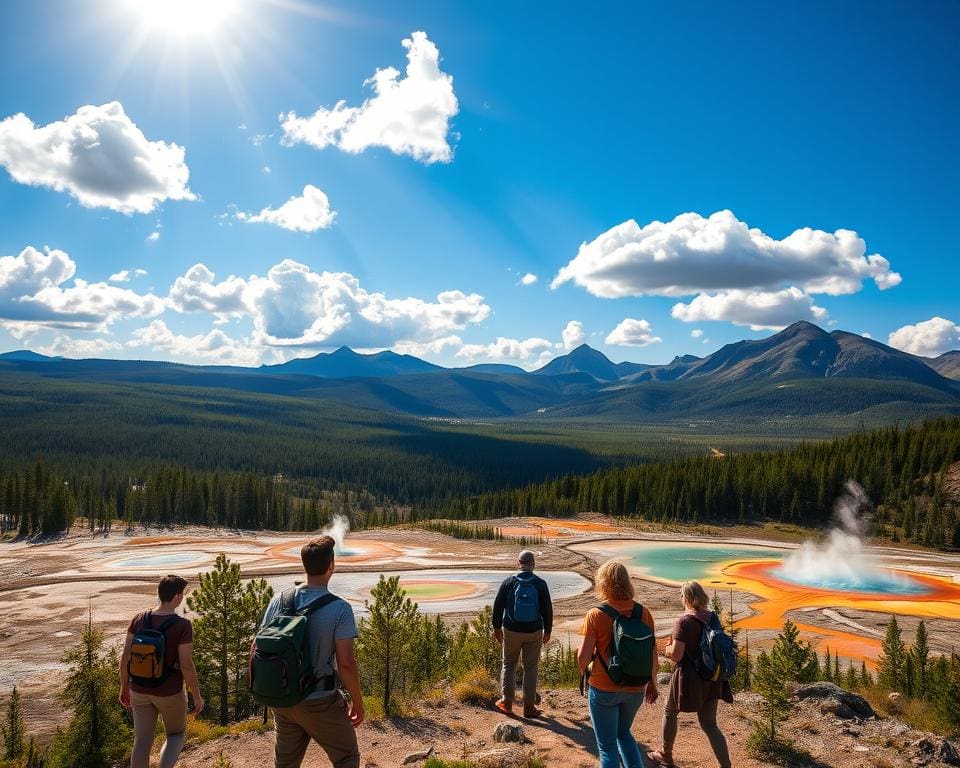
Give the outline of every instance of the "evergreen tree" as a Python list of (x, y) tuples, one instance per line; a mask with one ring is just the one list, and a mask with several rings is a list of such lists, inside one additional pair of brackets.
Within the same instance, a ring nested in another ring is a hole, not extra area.
[(770, 743), (775, 743), (777, 739), (777, 726), (788, 717), (791, 704), (784, 685), (789, 681), (788, 672), (784, 665), (786, 661), (783, 657), (777, 657), (762, 650), (757, 658), (753, 678), (753, 690), (759, 693), (762, 697), (760, 709), (765, 725), (765, 738)]
[(246, 687), (246, 663), (250, 645), (261, 618), (273, 594), (272, 588), (262, 579), (242, 583), (240, 565), (232, 562), (222, 553), (216, 559), (213, 571), (199, 575), (199, 586), (187, 598), (187, 607), (199, 617), (193, 621), (194, 636), (193, 643), (194, 656), (200, 678), (215, 681), (207, 697), (211, 703), (210, 714), (215, 713), (221, 726), (245, 717), (251, 713), (253, 705)]
[(860, 675), (860, 684), (861, 688), (866, 688), (871, 687), (874, 683), (873, 677), (867, 668), (865, 660), (862, 660)]
[(879, 684), (890, 691), (903, 692), (905, 680), (906, 649), (895, 615), (891, 615), (884, 638), (881, 645), (881, 653), (878, 658), (878, 680)]
[(395, 687), (407, 678), (415, 660), (410, 652), (415, 643), (418, 626), (421, 620), (417, 605), (410, 600), (400, 586), (398, 575), (388, 578), (381, 574), (378, 584), (371, 591), (373, 602), (365, 602), (370, 615), (362, 619), (358, 627), (357, 652), (358, 662), (365, 679), (375, 686), (381, 699), (384, 714), (389, 717), (395, 712), (394, 699)]
[(463, 622), (453, 638), (450, 654), (450, 673), (452, 678), (457, 678), (470, 670), (481, 669), (491, 676), (495, 677), (499, 676), (502, 656), (500, 648), (489, 629), (492, 625), (492, 607), (488, 605), (470, 622)]
[(781, 676), (781, 685), (791, 682), (812, 682), (816, 680), (817, 676), (816, 656), (810, 644), (800, 639), (799, 630), (791, 620), (786, 619), (781, 632), (773, 644), (769, 655), (774, 668)]
[(25, 727), (19, 690), (14, 685), (7, 707), (7, 713), (0, 731), (2, 735), (4, 757), (8, 760), (14, 760), (20, 757), (24, 751)]
[(91, 616), (82, 634), (79, 643), (65, 654), (63, 661), (69, 668), (61, 698), (64, 704), (74, 712), (66, 730), (59, 733), (52, 746), (49, 761), (50, 768), (103, 768), (127, 755), (129, 743), (129, 730), (118, 701), (119, 685), (117, 670), (119, 662), (116, 650), (105, 652), (103, 631), (93, 628)]
[(914, 643), (909, 652), (912, 663), (914, 678), (914, 687), (915, 695), (922, 699), (927, 698), (927, 687), (929, 660), (929, 647), (925, 623), (922, 619), (917, 626)]

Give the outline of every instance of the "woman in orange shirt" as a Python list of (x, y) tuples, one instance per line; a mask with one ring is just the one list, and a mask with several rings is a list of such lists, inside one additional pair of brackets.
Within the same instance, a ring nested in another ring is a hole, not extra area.
[[(581, 672), (589, 671), (588, 704), (597, 742), (601, 768), (619, 768), (621, 757), (625, 768), (643, 768), (644, 762), (631, 729), (636, 714), (643, 702), (654, 703), (657, 698), (657, 689), (654, 677), (644, 686), (619, 685), (612, 680), (604, 668), (612, 641), (613, 619), (598, 607), (590, 610), (585, 617), (582, 632), (584, 636), (577, 656)], [(611, 607), (625, 617), (630, 616), (636, 606), (633, 586), (626, 567), (621, 562), (609, 561), (598, 568), (596, 579), (596, 594), (604, 604)], [(641, 608), (641, 620), (650, 627), (651, 634), (655, 630), (653, 618), (647, 608)], [(656, 645), (652, 650), (652, 669), (655, 676), (658, 661)], [(595, 658), (604, 663), (592, 663)]]

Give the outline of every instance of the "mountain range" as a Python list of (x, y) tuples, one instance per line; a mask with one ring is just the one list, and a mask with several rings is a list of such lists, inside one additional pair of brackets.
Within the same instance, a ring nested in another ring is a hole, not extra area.
[(583, 344), (531, 373), (510, 365), (488, 364), (448, 369), (411, 356), (387, 351), (364, 355), (344, 347), (333, 352), (257, 368), (222, 366), (192, 366), (162, 362), (53, 358), (26, 351), (0, 354), (0, 384), (6, 374), (76, 381), (231, 389), (333, 401), (370, 409), (441, 418), (593, 418), (611, 421), (665, 421), (688, 418), (861, 417), (877, 421), (960, 412), (960, 350), (931, 359), (914, 356), (845, 330), (828, 332), (808, 322), (798, 322), (766, 338), (729, 343), (706, 357), (680, 356), (664, 366), (612, 361), (599, 351)]

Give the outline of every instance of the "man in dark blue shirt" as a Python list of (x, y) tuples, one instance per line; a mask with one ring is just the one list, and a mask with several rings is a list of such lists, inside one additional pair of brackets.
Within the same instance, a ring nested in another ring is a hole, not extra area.
[(518, 573), (506, 579), (501, 585), (495, 600), (492, 619), (495, 637), (502, 646), (503, 656), (501, 679), (502, 698), (496, 702), (496, 708), (512, 716), (517, 664), (522, 656), (524, 717), (533, 718), (542, 714), (536, 707), (538, 666), (542, 645), (549, 642), (553, 623), (553, 610), (548, 586), (544, 580), (534, 574), (535, 557), (533, 551), (525, 550), (518, 555)]

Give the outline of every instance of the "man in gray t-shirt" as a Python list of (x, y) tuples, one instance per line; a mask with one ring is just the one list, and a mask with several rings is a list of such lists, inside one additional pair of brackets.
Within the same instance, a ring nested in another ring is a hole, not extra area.
[[(275, 768), (299, 768), (311, 738), (324, 749), (334, 768), (359, 768), (360, 757), (355, 730), (363, 721), (364, 713), (354, 646), (357, 630), (352, 608), (345, 600), (336, 599), (311, 613), (308, 619), (308, 636), (314, 651), (313, 659), (315, 674), (320, 681), (315, 692), (293, 707), (273, 708), (276, 735)], [(334, 571), (334, 540), (327, 535), (303, 545), (301, 556), (307, 579), (306, 583), (296, 588), (295, 605), (299, 610), (328, 593), (328, 583)], [(268, 624), (281, 610), (282, 592), (273, 598), (263, 617), (262, 626)], [(338, 681), (351, 698), (348, 705), (337, 686)]]

